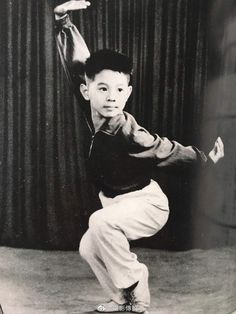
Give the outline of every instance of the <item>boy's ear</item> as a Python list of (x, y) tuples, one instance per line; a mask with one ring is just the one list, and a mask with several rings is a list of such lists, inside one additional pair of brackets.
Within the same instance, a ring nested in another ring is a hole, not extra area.
[(80, 91), (83, 96), (85, 100), (89, 100), (88, 89), (87, 85), (83, 83), (80, 85)]
[(130, 96), (132, 92), (132, 88), (133, 89), (131, 85), (128, 86), (127, 98), (127, 100)]

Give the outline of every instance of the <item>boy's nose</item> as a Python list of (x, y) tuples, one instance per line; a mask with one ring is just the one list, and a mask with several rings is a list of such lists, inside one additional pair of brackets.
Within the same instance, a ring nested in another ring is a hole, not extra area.
[(115, 100), (115, 96), (114, 92), (110, 92), (108, 95), (107, 100), (113, 102), (117, 100)]
[(115, 102), (116, 100), (114, 98), (108, 97), (107, 101), (108, 100), (110, 102)]

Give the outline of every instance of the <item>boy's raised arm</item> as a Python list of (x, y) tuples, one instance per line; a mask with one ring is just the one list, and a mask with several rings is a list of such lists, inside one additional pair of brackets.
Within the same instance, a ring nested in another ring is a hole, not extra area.
[(83, 75), (83, 66), (86, 60), (90, 55), (88, 48), (83, 38), (74, 24), (70, 20), (68, 13), (70, 11), (74, 11), (82, 9), (86, 9), (90, 4), (90, 2), (82, 0), (78, 0), (74, 1), (68, 1), (54, 8), (56, 28), (56, 37), (57, 47), (60, 55), (61, 61), (65, 71), (68, 80), (71, 85), (74, 92), (75, 92), (75, 87), (77, 86), (76, 90), (78, 90), (78, 85)]

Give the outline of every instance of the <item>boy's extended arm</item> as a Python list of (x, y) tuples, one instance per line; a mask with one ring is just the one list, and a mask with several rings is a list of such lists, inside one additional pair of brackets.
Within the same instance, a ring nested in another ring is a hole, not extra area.
[(131, 154), (134, 157), (154, 160), (157, 166), (160, 167), (168, 166), (176, 164), (189, 163), (205, 164), (210, 159), (213, 163), (217, 163), (220, 159), (224, 157), (224, 146), (220, 136), (216, 141), (213, 148), (207, 157), (202, 151), (193, 146), (185, 146), (175, 141), (171, 141), (165, 137), (160, 137), (156, 134), (152, 135), (145, 129), (139, 126), (134, 119), (130, 117), (130, 123), (127, 123), (125, 128), (123, 128), (123, 132), (128, 136), (132, 144), (133, 148)]
[(86, 60), (90, 55), (88, 48), (83, 38), (76, 27), (71, 21), (67, 12), (87, 8), (90, 2), (84, 1), (68, 1), (54, 9), (55, 16), (56, 32), (56, 38), (57, 46), (61, 61), (66, 74), (68, 80), (76, 96), (79, 89), (78, 86), (81, 81), (83, 77), (83, 66)]
[[(150, 142), (149, 142), (140, 138), (135, 138), (135, 146), (134, 151), (131, 155), (135, 156), (139, 158), (145, 158), (145, 159), (149, 158), (153, 159), (158, 167), (162, 167), (169, 166), (177, 164), (185, 164), (194, 163), (205, 164), (208, 159), (204, 153), (193, 146), (184, 146), (176, 141), (172, 141), (165, 137), (159, 137), (157, 134), (153, 135), (148, 135)], [(141, 135), (142, 138), (147, 136)]]

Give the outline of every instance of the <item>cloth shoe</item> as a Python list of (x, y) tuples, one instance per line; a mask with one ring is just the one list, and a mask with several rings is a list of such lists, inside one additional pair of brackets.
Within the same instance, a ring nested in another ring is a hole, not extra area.
[(138, 282), (128, 288), (123, 290), (123, 296), (127, 303), (121, 304), (116, 303), (112, 300), (108, 302), (101, 304), (97, 306), (96, 311), (102, 313), (127, 312), (134, 313), (149, 313), (146, 311), (150, 304), (150, 295), (148, 281), (149, 274), (147, 266), (143, 264), (143, 268), (141, 276)]
[(129, 303), (121, 304), (117, 304), (117, 303), (113, 301), (109, 301), (111, 302), (103, 303), (97, 306), (96, 311), (100, 313), (111, 313), (120, 312), (139, 313), (145, 313), (146, 309), (146, 308), (141, 305), (137, 304), (127, 304)]

